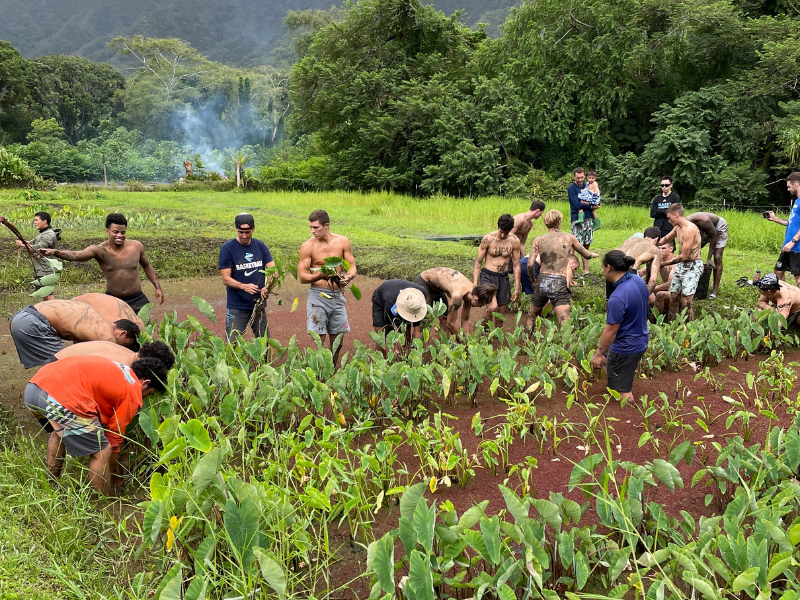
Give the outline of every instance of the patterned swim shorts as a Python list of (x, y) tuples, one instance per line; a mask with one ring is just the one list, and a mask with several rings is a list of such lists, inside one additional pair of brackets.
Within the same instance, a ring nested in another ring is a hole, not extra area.
[(587, 219), (582, 222), (573, 222), (571, 225), (571, 232), (583, 246), (587, 247), (591, 245), (593, 241), (593, 222), (591, 219)]

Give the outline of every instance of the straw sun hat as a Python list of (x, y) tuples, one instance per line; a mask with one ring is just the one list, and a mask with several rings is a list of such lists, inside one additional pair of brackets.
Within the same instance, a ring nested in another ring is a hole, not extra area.
[(414, 323), (421, 321), (427, 315), (427, 308), (425, 296), (421, 291), (413, 288), (405, 288), (399, 292), (393, 311), (405, 320)]

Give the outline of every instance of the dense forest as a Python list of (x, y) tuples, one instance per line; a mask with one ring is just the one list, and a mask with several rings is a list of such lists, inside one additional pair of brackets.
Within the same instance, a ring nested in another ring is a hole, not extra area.
[[(294, 61), (289, 70), (267, 65), (234, 67), (207, 58), (201, 50), (176, 38), (117, 37), (105, 47), (127, 68), (125, 76), (113, 67), (78, 57), (51, 55), (26, 60), (11, 43), (0, 44), (0, 142), (44, 179), (72, 180), (112, 178), (170, 179), (180, 175), (185, 158), (199, 158), (209, 172), (230, 170), (235, 155), (248, 157), (248, 185), (265, 189), (388, 189), (419, 195), (441, 193), (465, 196), (500, 194), (523, 195), (547, 188), (578, 164), (599, 169), (603, 190), (629, 202), (651, 198), (657, 178), (670, 173), (682, 197), (706, 204), (729, 203), (744, 205), (785, 202), (779, 182), (800, 158), (800, 12), (785, 0), (624, 0), (536, 0), (508, 10), (511, 3), (495, 3), (505, 18), (499, 38), (418, 0), (362, 0), (336, 9), (290, 11), (285, 21)], [(437, 2), (449, 13), (456, 1)]]

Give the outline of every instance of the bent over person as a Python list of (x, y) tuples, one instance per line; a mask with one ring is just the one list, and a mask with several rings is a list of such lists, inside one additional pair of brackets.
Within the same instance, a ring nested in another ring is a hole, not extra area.
[[(426, 303), (432, 306), (440, 300), (447, 308), (446, 315), (440, 319), (440, 325), (447, 330), (449, 334), (454, 335), (458, 333), (460, 328), (464, 328), (465, 333), (469, 333), (469, 320), (472, 307), (480, 307), (488, 305), (492, 302), (497, 292), (497, 285), (480, 285), (476, 286), (460, 272), (446, 267), (434, 267), (423, 272), (414, 279), (414, 283), (422, 287), (426, 296)], [(458, 316), (460, 311), (460, 324)]]
[(419, 337), (420, 331), (419, 323), (427, 314), (427, 306), (424, 288), (418, 284), (398, 279), (384, 281), (372, 294), (372, 317), (374, 332), (382, 332), (386, 335), (393, 330), (399, 330), (405, 326), (405, 343), (409, 343), (411, 339)]
[(788, 327), (797, 327), (798, 316), (800, 316), (800, 288), (779, 280), (775, 274), (769, 274), (753, 282), (753, 286), (759, 289), (760, 293), (758, 304), (759, 310), (774, 310), (786, 318)]
[[(516, 235), (511, 233), (514, 226), (514, 218), (509, 214), (502, 214), (498, 220), (498, 230), (484, 236), (481, 242), (474, 266), (473, 277), (473, 285), (493, 285), (497, 287), (496, 298), (490, 306), (490, 312), (497, 309), (502, 313), (506, 313), (508, 304), (516, 300), (521, 290), (521, 274), (519, 262), (520, 256), (520, 242)], [(515, 281), (515, 290), (511, 292), (508, 276), (509, 265), (513, 270)]]
[(82, 302), (91, 306), (107, 321), (112, 324), (121, 319), (126, 319), (136, 324), (140, 330), (144, 329), (145, 325), (134, 310), (126, 303), (118, 298), (106, 294), (98, 293), (88, 293), (72, 298), (72, 301)]
[(82, 261), (96, 260), (106, 279), (106, 294), (117, 297), (127, 303), (137, 314), (149, 301), (143, 292), (139, 272), (140, 266), (155, 289), (155, 300), (162, 305), (164, 301), (164, 295), (154, 270), (146, 256), (142, 244), (135, 240), (127, 239), (127, 219), (121, 214), (114, 213), (108, 215), (106, 219), (107, 239), (99, 245), (94, 245), (80, 251), (72, 251), (47, 249), (41, 250), (41, 254), (69, 261)]
[[(543, 221), (549, 232), (533, 240), (527, 264), (527, 271), (533, 286), (533, 293), (531, 299), (531, 313), (527, 323), (528, 330), (534, 330), (537, 318), (549, 301), (552, 304), (560, 326), (569, 318), (571, 310), (571, 293), (569, 287), (571, 272), (570, 258), (574, 256), (573, 252), (577, 252), (587, 261), (599, 255), (586, 249), (574, 235), (560, 231), (563, 218), (562, 212), (551, 210), (544, 215)], [(535, 265), (537, 257), (541, 257), (541, 264), (537, 272)]]
[(710, 265), (713, 258), (713, 285), (712, 292), (708, 295), (708, 299), (713, 299), (717, 297), (723, 271), (723, 254), (728, 242), (729, 228), (727, 221), (719, 215), (706, 212), (699, 212), (688, 216), (687, 220), (698, 227), (701, 237), (701, 247), (709, 245), (708, 255), (706, 263)]
[(655, 289), (661, 266), (661, 262), (662, 252), (656, 244), (660, 236), (660, 231), (656, 226), (646, 228), (642, 237), (633, 236), (616, 249), (635, 259), (633, 269), (638, 269), (644, 265), (646, 269), (644, 279), (646, 280), (648, 289), (652, 294)]
[(119, 344), (135, 351), (139, 348), (137, 340), (139, 329), (136, 324), (126, 319), (120, 319), (112, 324), (107, 321), (93, 308), (87, 304), (70, 300), (52, 300), (23, 308), (12, 317), (10, 324), (11, 335), (16, 347), (21, 362), (26, 369), (42, 365), (51, 361), (55, 354), (64, 349), (63, 339), (79, 342), (96, 341), (107, 341)]
[(142, 406), (143, 397), (164, 390), (167, 373), (164, 364), (153, 358), (144, 358), (134, 362), (129, 367), (101, 357), (70, 357), (44, 366), (31, 380), (25, 389), (24, 400), (26, 405), (50, 436), (47, 445), (47, 463), (50, 473), (55, 477), (60, 476), (66, 452), (75, 457), (89, 456), (89, 482), (95, 490), (103, 494), (108, 494), (111, 473), (115, 472), (116, 460), (127, 426)]
[[(325, 210), (316, 210), (309, 215), (309, 226), (313, 236), (301, 245), (299, 256), (298, 276), (301, 283), (310, 285), (307, 301), (307, 331), (317, 333), (324, 341), (326, 337), (329, 348), (333, 349), (334, 338), (349, 332), (350, 328), (345, 306), (344, 289), (356, 276), (357, 272), (350, 242), (347, 237), (330, 232), (330, 218)], [(328, 257), (340, 257), (349, 263), (349, 269), (337, 268), (338, 277), (334, 277), (312, 270), (323, 266)], [(338, 357), (343, 344), (340, 344), (334, 353), (334, 364), (338, 365)]]

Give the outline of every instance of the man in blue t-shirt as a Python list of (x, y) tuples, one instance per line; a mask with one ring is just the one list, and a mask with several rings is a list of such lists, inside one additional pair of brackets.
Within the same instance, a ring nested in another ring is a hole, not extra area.
[[(593, 232), (594, 230), (592, 209), (599, 208), (600, 204), (594, 206), (580, 199), (580, 192), (586, 186), (585, 179), (586, 175), (583, 167), (577, 167), (573, 172), (574, 181), (567, 189), (570, 211), (571, 231), (572, 235), (576, 237), (583, 247), (588, 250), (593, 241)], [(589, 275), (589, 270), (588, 259), (582, 256), (583, 266), (583, 275)], [(579, 221), (579, 215), (582, 210), (584, 213), (584, 219)]]
[(636, 260), (617, 249), (606, 254), (603, 260), (603, 273), (606, 280), (613, 284), (614, 290), (608, 300), (606, 324), (591, 362), (592, 367), (597, 368), (605, 367), (608, 380), (607, 388), (620, 392), (621, 399), (633, 400), (631, 389), (636, 369), (648, 346), (649, 340), (648, 324), (649, 304), (649, 291), (645, 283), (632, 268)]
[[(263, 242), (252, 238), (255, 227), (253, 215), (242, 213), (235, 217), (237, 237), (225, 243), (220, 250), (218, 265), (222, 279), (227, 288), (226, 338), (229, 342), (234, 337), (244, 333), (249, 322), (255, 337), (264, 337), (267, 331), (267, 318), (266, 314), (267, 288), (264, 270), (276, 265), (268, 248)], [(259, 299), (264, 300), (253, 314)]]
[(766, 215), (768, 220), (781, 224), (787, 227), (784, 243), (782, 250), (774, 270), (779, 280), (784, 280), (785, 272), (789, 271), (795, 278), (796, 284), (800, 287), (800, 172), (794, 172), (787, 177), (787, 188), (790, 194), (795, 200), (788, 221), (776, 217), (773, 211), (767, 211)]

